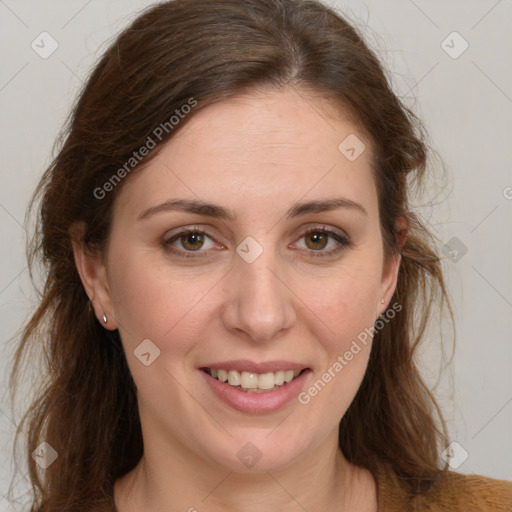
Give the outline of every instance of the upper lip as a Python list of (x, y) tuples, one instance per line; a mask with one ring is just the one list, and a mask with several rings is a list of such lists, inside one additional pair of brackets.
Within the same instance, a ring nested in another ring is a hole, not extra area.
[(243, 371), (261, 374), (271, 372), (282, 370), (302, 370), (308, 367), (304, 364), (290, 361), (270, 361), (257, 363), (249, 360), (233, 360), (227, 361), (202, 365), (200, 368), (231, 370), (235, 370), (242, 373)]

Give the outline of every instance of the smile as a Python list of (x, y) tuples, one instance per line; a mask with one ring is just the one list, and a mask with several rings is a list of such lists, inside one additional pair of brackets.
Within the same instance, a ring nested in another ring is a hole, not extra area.
[(203, 365), (197, 368), (199, 374), (209, 390), (212, 398), (217, 399), (229, 407), (247, 414), (267, 414), (275, 412), (294, 402), (299, 394), (304, 388), (312, 373), (312, 369), (297, 363), (277, 361), (256, 364), (247, 360), (234, 361)]
[(201, 370), (220, 382), (228, 384), (235, 388), (248, 393), (263, 393), (278, 390), (283, 386), (297, 378), (304, 369), (286, 370), (280, 370), (262, 373), (257, 373), (249, 371), (239, 371), (232, 369), (219, 369), (201, 368)]

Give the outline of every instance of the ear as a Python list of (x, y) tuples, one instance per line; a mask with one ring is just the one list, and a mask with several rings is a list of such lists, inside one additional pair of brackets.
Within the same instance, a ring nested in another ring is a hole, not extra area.
[[(103, 261), (101, 252), (86, 246), (84, 242), (85, 223), (81, 222), (76, 222), (70, 227), (69, 232), (73, 249), (75, 264), (84, 288), (93, 306), (96, 315), (102, 326), (110, 330), (115, 330), (117, 327), (115, 320), (115, 314), (108, 281), (106, 268)], [(103, 315), (105, 315), (107, 322), (103, 322)]]
[(379, 316), (385, 312), (394, 293), (396, 288), (401, 260), (401, 251), (406, 241), (409, 229), (409, 222), (405, 216), (400, 216), (397, 220), (395, 226), (395, 238), (398, 250), (395, 254), (390, 255), (384, 263), (381, 281), (381, 292), (380, 296), (384, 301), (383, 303), (379, 300), (378, 311)]

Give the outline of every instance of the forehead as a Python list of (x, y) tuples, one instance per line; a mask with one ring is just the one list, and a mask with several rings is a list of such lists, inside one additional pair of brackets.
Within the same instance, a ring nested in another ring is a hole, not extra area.
[[(376, 201), (376, 193), (371, 166), (371, 144), (340, 107), (317, 95), (290, 88), (285, 90), (253, 93), (222, 101), (198, 111), (187, 122), (167, 143), (154, 159), (123, 186), (118, 201), (118, 208), (144, 209), (172, 197), (184, 197), (212, 202), (229, 202), (232, 209), (243, 211), (251, 207), (275, 207), (284, 200), (287, 204), (301, 199), (334, 197), (343, 194), (366, 205), (371, 214), (372, 202)], [(356, 151), (347, 154), (347, 144)]]
[[(330, 154), (338, 156), (338, 140), (340, 135), (357, 132), (359, 139), (365, 139), (351, 119), (349, 111), (320, 95), (294, 88), (277, 90), (267, 89), (242, 95), (211, 105), (192, 117), (182, 131), (178, 131), (173, 139), (176, 153), (187, 151), (190, 147), (209, 154), (240, 160), (249, 159), (251, 155), (275, 157), (282, 155), (288, 157), (283, 163), (287, 163), (291, 153), (314, 156), (321, 156), (327, 148)], [(196, 138), (200, 140), (200, 148), (197, 142)]]

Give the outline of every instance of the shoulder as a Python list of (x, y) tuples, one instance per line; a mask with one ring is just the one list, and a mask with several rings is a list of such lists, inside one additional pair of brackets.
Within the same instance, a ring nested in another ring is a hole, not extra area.
[(393, 471), (388, 465), (384, 465), (376, 472), (379, 500), (379, 512), (397, 512), (402, 511), (429, 512), (512, 512), (512, 482), (478, 475), (466, 475), (449, 471), (441, 472), (435, 482), (422, 494), (411, 495), (406, 489), (404, 483)]
[(486, 512), (512, 512), (512, 482), (473, 474), (465, 475), (448, 471), (441, 476), (424, 495), (417, 498), (418, 505), (423, 505), (426, 511), (434, 511), (467, 512), (471, 511)]

